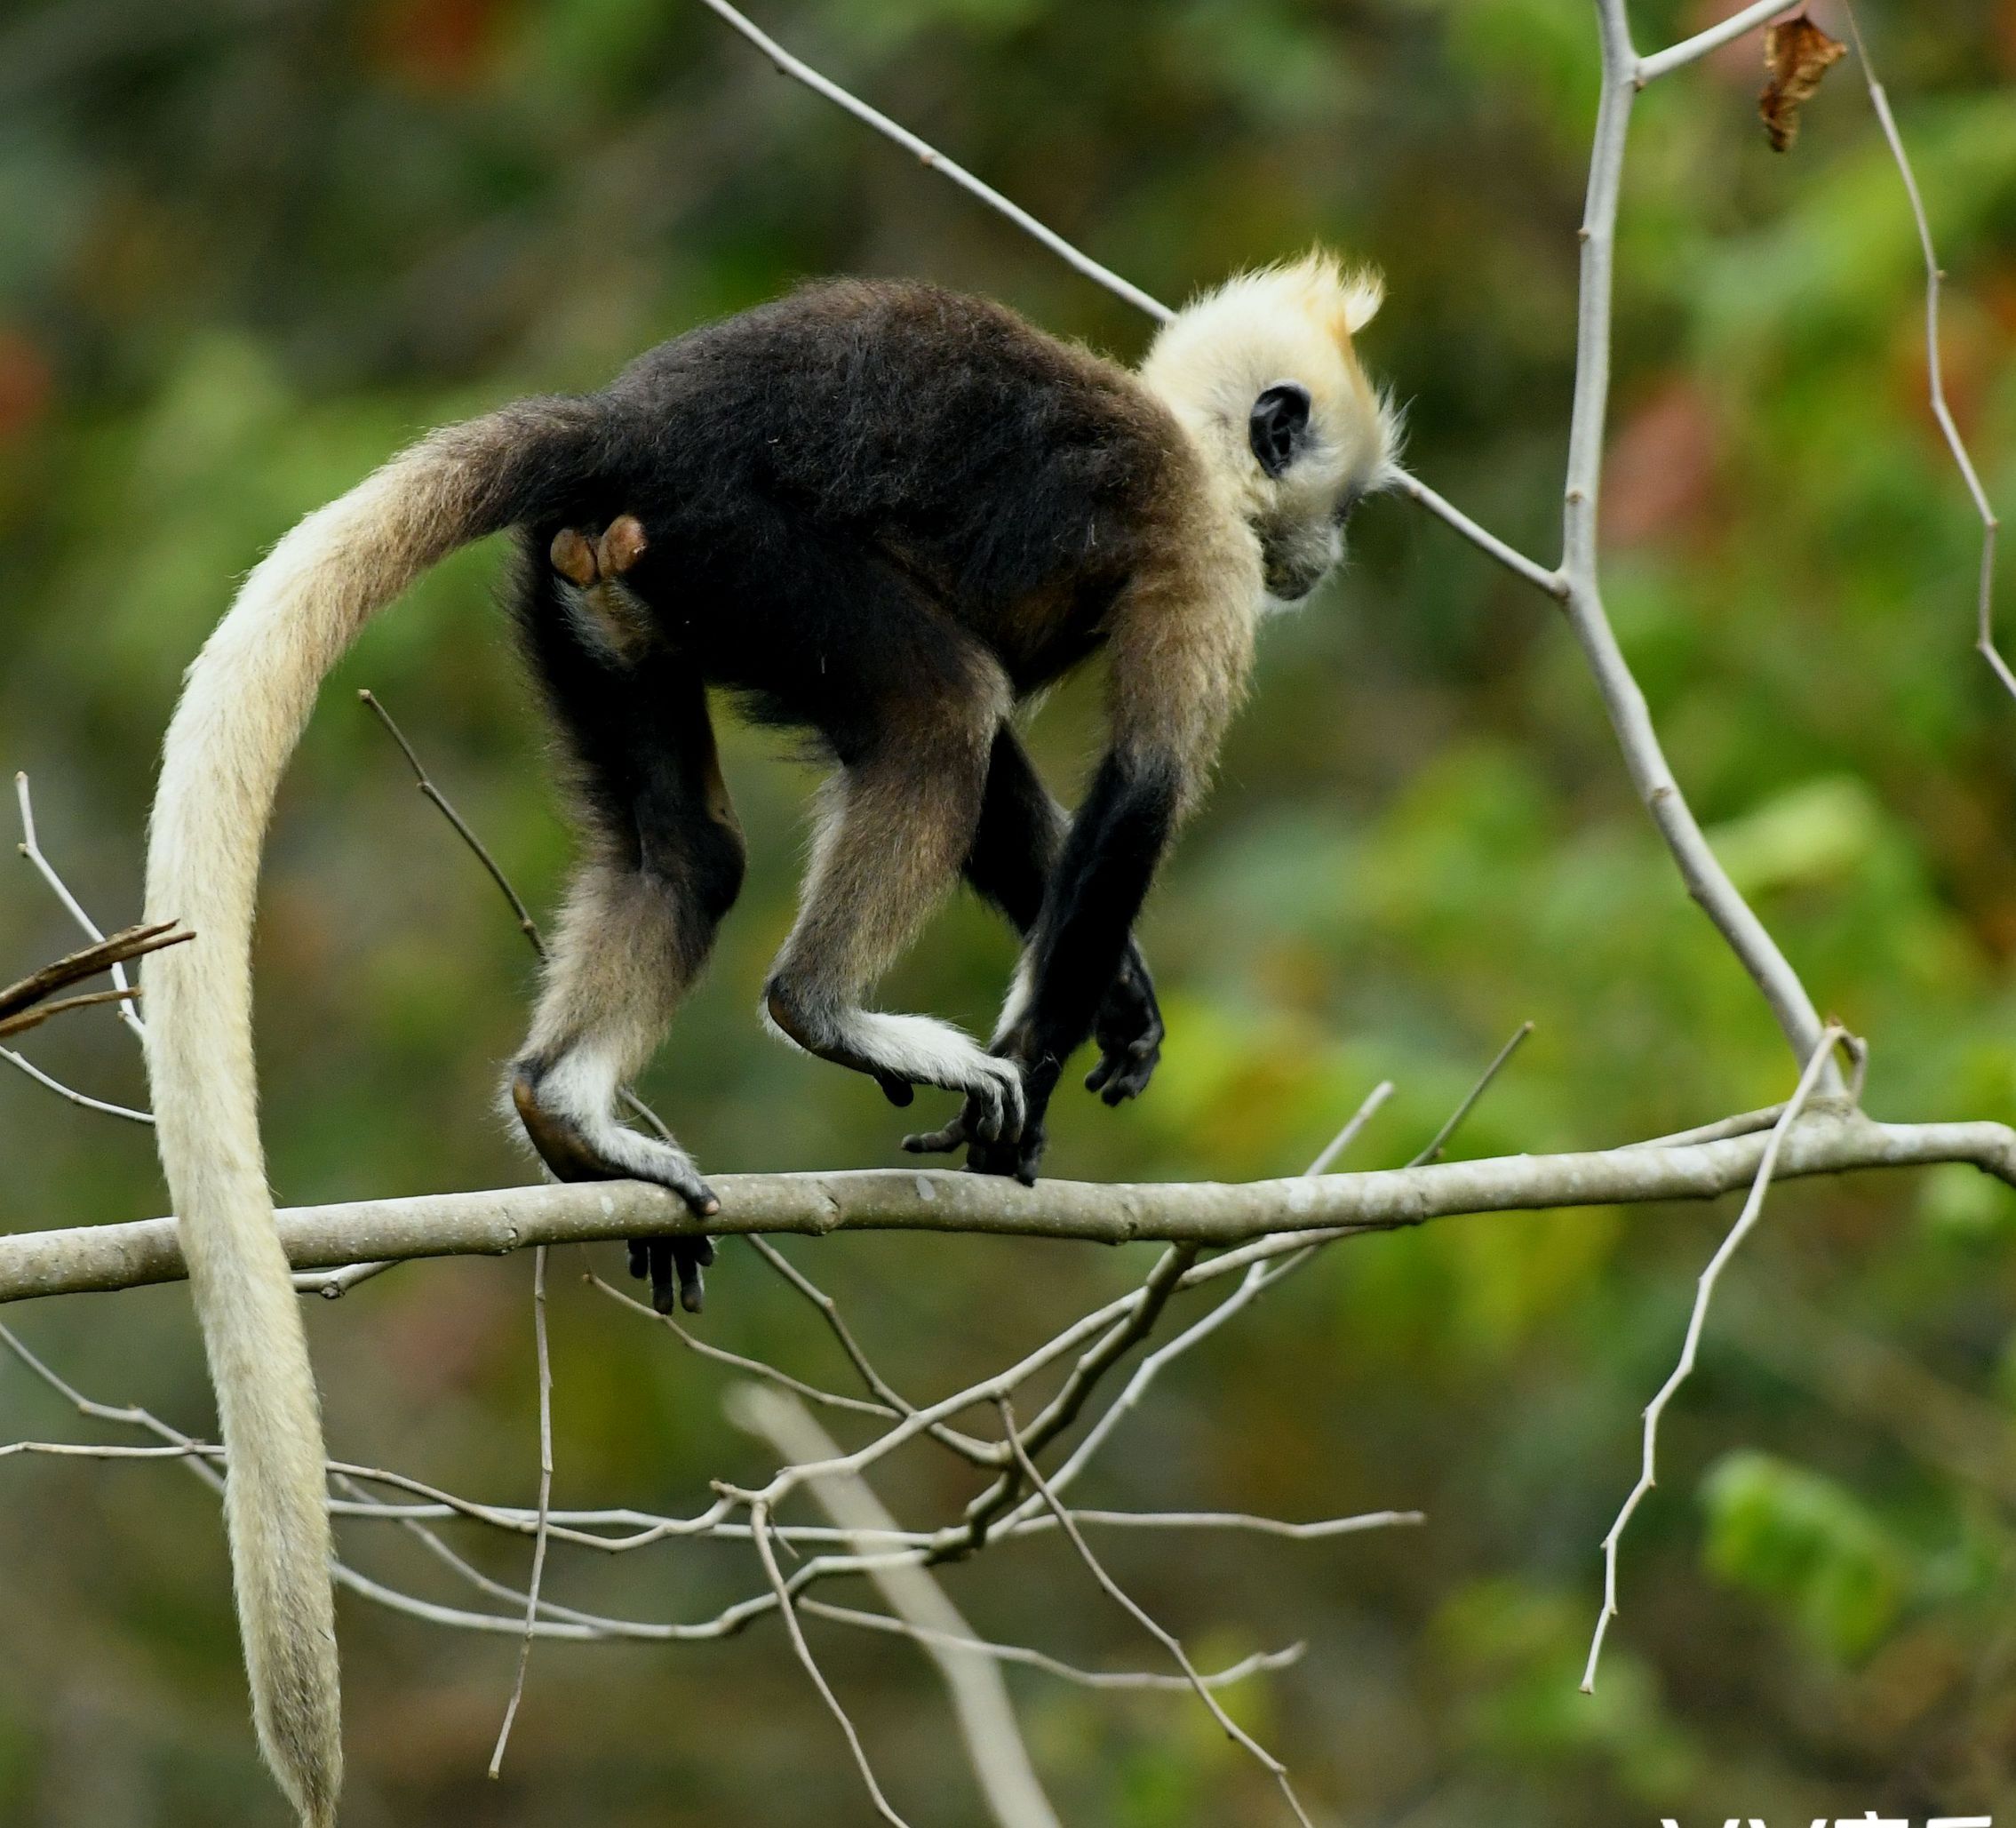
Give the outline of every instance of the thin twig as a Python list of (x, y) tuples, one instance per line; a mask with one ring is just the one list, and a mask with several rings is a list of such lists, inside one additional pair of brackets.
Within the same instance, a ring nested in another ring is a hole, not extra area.
[(538, 1378), (540, 1465), (537, 1526), (524, 1619), (524, 1636), (520, 1651), (514, 1684), (488, 1768), (489, 1777), (498, 1779), (514, 1718), (522, 1696), (538, 1614), (539, 1596), (549, 1537), (549, 1515), (554, 1465), (552, 1425), (552, 1381), (546, 1319), (546, 1249), (541, 1246), (534, 1253), (533, 1300)]
[[(1040, 1670), (1083, 1688), (1116, 1690), (1156, 1689), (1191, 1692), (1192, 1685), (1186, 1677), (1154, 1672), (1085, 1670), (1033, 1648), (944, 1632), (897, 1617), (860, 1610), (816, 1600), (800, 1600), (798, 1609), (835, 1622), (975, 1654)], [(1230, 1687), (1255, 1674), (1290, 1667), (1301, 1660), (1306, 1647), (1297, 1643), (1277, 1651), (1255, 1653), (1218, 1671), (1202, 1673), (1199, 1679), (1208, 1689)]]
[(1624, 1532), (1637, 1508), (1656, 1483), (1658, 1430), (1666, 1407), (1692, 1373), (1714, 1292), (1722, 1271), (1757, 1223), (1785, 1139), (1820, 1080), (1823, 1059), (1845, 1036), (1838, 1026), (1830, 1025), (1823, 1031), (1820, 1049), (1806, 1065), (1793, 1094), (1770, 1133), (1749, 1195), (1738, 1218), (1701, 1275), (1680, 1357), (1674, 1369), (1645, 1411), (1640, 1474), (1603, 1542), (1604, 1594), (1581, 1687), (1583, 1693), (1592, 1692), (1598, 1661), (1609, 1623), (1617, 1614), (1618, 1548)]
[(1285, 1764), (1263, 1747), (1231, 1720), (1199, 1675), (1179, 1640), (1160, 1624), (1122, 1589), (1091, 1551), (1072, 1516), (1035, 1466), (1016, 1431), (1011, 1402), (1004, 1396), (999, 1403), (1004, 1433), (1022, 1473), (1056, 1520), (1087, 1568), (1101, 1588), (1167, 1649), (1223, 1732), (1271, 1772), (1303, 1828), (1314, 1828), (1292, 1784)]
[[(1096, 1689), (1190, 1689), (1185, 1678), (1157, 1672), (1088, 1671), (1035, 1649), (943, 1632), (901, 1618), (801, 1598), (798, 1609), (860, 1629), (908, 1637), (925, 1645), (936, 1644), (1037, 1669), (1078, 1685)], [(433, 1556), (476, 1589), (521, 1609), (526, 1604), (527, 1593), (483, 1573), (401, 1507), (370, 1498), (356, 1481), (337, 1474), (335, 1484), (353, 1495), (343, 1513), (399, 1521)], [(542, 1596), (538, 1603), (541, 1623), (554, 1619), (601, 1636), (664, 1641), (667, 1628), (649, 1621), (613, 1617), (562, 1605)], [(1299, 1661), (1306, 1648), (1297, 1643), (1277, 1651), (1255, 1653), (1201, 1678), (1208, 1687), (1225, 1688), (1256, 1674), (1288, 1667)], [(166, 1447), (124, 1450), (128, 1457), (172, 1457), (186, 1450)], [(500, 1616), (483, 1615), (483, 1629), (512, 1624)], [(1097, 1520), (1101, 1513), (1077, 1513), (1081, 1522)], [(92, 1457), (112, 1457), (113, 1450), (93, 1449)], [(48, 1444), (22, 1442), (21, 1449), (46, 1449)], [(436, 1622), (464, 1629), (460, 1618)], [(1040, 1520), (1046, 1529), (1056, 1527), (1048, 1516)]]
[[(33, 810), (28, 777), (24, 770), (15, 775), (18, 806), (23, 836), (17, 849), (30, 862), (80, 929), (94, 942), (104, 943), (108, 936), (91, 919), (40, 848)], [(145, 1026), (128, 1002), (118, 1004), (117, 1014), (135, 1036), (144, 1038)], [(109, 969), (115, 986), (123, 990), (130, 987), (124, 962), (114, 962)]]
[(1493, 1058), (1469, 1091), (1420, 1153), (1410, 1161), (1410, 1167), (1424, 1166), (1439, 1160), (1447, 1144), (1517, 1050), (1533, 1032), (1534, 1025), (1530, 1019), (1522, 1023)]
[[(143, 1457), (178, 1459), (213, 1491), (222, 1491), (223, 1449), (185, 1434), (139, 1406), (113, 1406), (85, 1397), (28, 1349), (11, 1329), (0, 1324), (0, 1343), (31, 1372), (88, 1417), (145, 1430), (169, 1445)], [(706, 1622), (657, 1624), (598, 1619), (586, 1625), (575, 1622), (593, 1616), (577, 1614), (559, 1622), (541, 1620), (535, 1635), (579, 1640), (629, 1636), (657, 1641), (712, 1640), (734, 1634), (779, 1603), (775, 1594), (769, 1591), (729, 1606)], [(441, 1625), (498, 1634), (522, 1635), (524, 1596), (513, 1593), (521, 1611), (514, 1618), (440, 1607), (373, 1582), (338, 1561), (331, 1569), (335, 1580), (376, 1603)], [(331, 1461), (330, 1473), (346, 1484), (374, 1480), (439, 1497), (458, 1513), (529, 1533), (536, 1528), (536, 1518), (500, 1513), (380, 1469)], [(866, 1558), (818, 1558), (800, 1570), (791, 1584), (793, 1593), (831, 1572), (855, 1572)], [(666, 1521), (658, 1535), (705, 1534), (707, 1520)], [(99, 1458), (132, 1457), (117, 1449), (107, 1450), (79, 1449), (85, 1457)], [(572, 1537), (593, 1547), (630, 1547), (588, 1535)], [(22, 1443), (21, 1451), (35, 1452), (52, 1444)], [(730, 1506), (724, 1501), (714, 1511), (723, 1514)], [(541, 1600), (541, 1611), (558, 1609)], [(555, 1528), (555, 1540), (567, 1534)]]
[[(844, 1319), (834, 1298), (810, 1280), (767, 1239), (751, 1233), (746, 1240), (769, 1266), (817, 1310), (842, 1351), (873, 1394), (891, 1410), (904, 1417), (915, 1413), (916, 1405), (900, 1394), (870, 1361)], [(975, 1465), (992, 1467), (1000, 1465), (1006, 1449), (942, 1423), (929, 1429), (930, 1437)]]
[(1640, 88), (1659, 77), (1701, 58), (1768, 22), (1775, 15), (1791, 11), (1801, 0), (1757, 0), (1729, 17), (1661, 52), (1635, 60), (1634, 84)]
[(415, 776), (418, 790), (443, 814), (490, 875), (512, 908), (522, 933), (542, 960), (546, 955), (544, 942), (535, 920), (494, 857), (430, 777), (407, 738), (382, 704), (369, 689), (360, 690), (359, 699), (379, 721), (402, 753)]
[[(860, 1616), (908, 1632), (925, 1648), (943, 1680), (969, 1762), (998, 1828), (1059, 1828), (1056, 1815), (1042, 1787), (1015, 1713), (997, 1658), (977, 1641), (968, 1624), (928, 1568), (885, 1567), (870, 1577), (896, 1617), (886, 1621), (873, 1614)], [(831, 1461), (838, 1449), (801, 1402), (766, 1385), (743, 1385), (730, 1390), (724, 1406), (730, 1421), (761, 1438), (785, 1461)], [(811, 1492), (838, 1526), (851, 1532), (856, 1550), (896, 1532), (895, 1520), (865, 1478), (849, 1474), (817, 1481)]]
[(302, 1273), (293, 1277), (297, 1293), (315, 1294), (331, 1300), (339, 1299), (361, 1284), (398, 1266), (399, 1258), (365, 1261), (333, 1270)]
[(1478, 523), (1411, 472), (1397, 468), (1393, 473), (1392, 486), (1521, 579), (1556, 600), (1566, 597), (1566, 583), (1558, 571), (1550, 571)]
[(83, 1107), (150, 1127), (155, 1121), (150, 1113), (98, 1099), (76, 1090), (53, 1077), (17, 1052), (0, 1046), (0, 1056), (31, 1079), (72, 1103)]
[(725, 0), (703, 0), (703, 4), (768, 57), (778, 71), (818, 93), (914, 156), (925, 167), (936, 171), (1049, 249), (1073, 268), (1159, 322), (1167, 322), (1175, 315), (1170, 308), (1096, 260), (929, 144), (788, 52)]
[(771, 1545), (768, 1508), (760, 1503), (752, 1507), (751, 1515), (756, 1549), (785, 1624), (794, 1651), (830, 1712), (841, 1725), (878, 1813), (895, 1828), (908, 1828), (902, 1816), (896, 1813), (882, 1792), (853, 1722), (822, 1673), (805, 1639), (794, 1608), (790, 1588), (781, 1576)]
[[(1629, 1147), (1667, 1147), (1684, 1146), (1750, 1134), (1771, 1128), (1781, 1117), (1785, 1106), (1781, 1103), (1682, 1130), (1623, 1145)], [(1809, 1100), (1809, 1110), (1820, 1101)]]
[(108, 989), (40, 1003), (16, 1015), (0, 1020), (0, 1036), (11, 1038), (36, 1028), (54, 1017), (76, 1009), (111, 1003), (129, 1003), (138, 999), (141, 993), (138, 986)]
[(809, 1401), (828, 1407), (883, 1418), (897, 1413), (885, 1404), (829, 1392), (799, 1379), (774, 1367), (713, 1345), (696, 1337), (673, 1315), (660, 1313), (648, 1305), (631, 1297), (591, 1271), (583, 1280), (622, 1305), (667, 1329), (694, 1353), (752, 1377), (762, 1378)]
[(1371, 1120), (1392, 1096), (1395, 1089), (1393, 1081), (1384, 1080), (1376, 1084), (1351, 1118), (1304, 1170), (1305, 1176), (1313, 1177), (1327, 1173), (1353, 1145)]
[(1944, 387), (1940, 317), (1944, 274), (1940, 265), (1925, 205), (1884, 85), (1877, 79), (1852, 3), (1842, 1), (1874, 111), (1900, 176), (1912, 214), (1925, 270), (1925, 342), (1930, 404), (1983, 528), (1978, 587), (1976, 648), (2008, 691), (2016, 696), (2016, 675), (1999, 651), (1994, 637), (1993, 591), (1999, 522), (1947, 400)]
[[(1028, 1455), (1038, 1452), (1072, 1424), (1107, 1371), (1149, 1333), (1197, 1258), (1197, 1246), (1178, 1245), (1164, 1253), (1120, 1320), (1080, 1359), (1058, 1393), (1032, 1423), (1023, 1446)], [(1020, 1498), (1024, 1486), (1013, 1460), (998, 1481), (968, 1506), (968, 1536), (955, 1553), (962, 1554), (984, 1546), (990, 1525)], [(1017, 1450), (1015, 1461), (1026, 1457)]]
[[(1304, 1240), (1300, 1249), (1271, 1274), (1265, 1261), (1250, 1262), (1239, 1286), (1230, 1297), (1143, 1360), (1118, 1396), (1052, 1477), (1053, 1489), (1062, 1492), (1071, 1485), (1121, 1423), (1137, 1407), (1162, 1370), (1223, 1326), (1269, 1286), (1311, 1257), (1322, 1243), (1349, 1233), (1340, 1231), (1325, 1239)], [(1383, 1081), (1375, 1087), (1349, 1121), (1303, 1171), (1305, 1179), (1326, 1174), (1348, 1150), (1393, 1092), (1392, 1081)], [(1201, 1267), (1213, 1274), (1230, 1273), (1227, 1257)], [(1194, 1267), (1183, 1279), (1184, 1287), (1196, 1285), (1199, 1271)], [(1026, 1500), (1016, 1521), (1027, 1518), (1036, 1500)], [(1407, 1513), (1409, 1521), (1418, 1521), (1419, 1513)]]
[[(104, 940), (63, 956), (14, 983), (0, 988), (0, 1035), (12, 1031), (9, 1026), (62, 989), (150, 953), (190, 940), (195, 935), (172, 922), (130, 926)], [(118, 986), (95, 1000), (109, 1001), (138, 994), (127, 986)]]

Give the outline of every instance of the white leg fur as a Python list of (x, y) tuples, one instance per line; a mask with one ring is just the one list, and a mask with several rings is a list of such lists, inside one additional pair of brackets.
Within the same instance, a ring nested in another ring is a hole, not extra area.
[(618, 1090), (650, 1058), (706, 953), (710, 938), (673, 886), (600, 860), (578, 872), (555, 930), (538, 1007), (519, 1064), (532, 1070), (531, 1094), (539, 1111), (570, 1127), (598, 1161), (704, 1201), (710, 1197), (693, 1161), (683, 1149), (639, 1134), (617, 1120)]
[(1025, 947), (1018, 959), (1002, 1009), (997, 1020), (993, 1039), (997, 1045), (1021, 1022), (1032, 998), (1034, 965), (1031, 952)]
[(577, 1130), (582, 1139), (602, 1160), (635, 1177), (698, 1196), (705, 1190), (697, 1164), (683, 1148), (638, 1133), (620, 1122), (615, 1114), (617, 1090), (635, 1067), (626, 1052), (606, 1043), (586, 1042), (575, 1044), (538, 1082), (540, 1106)]
[[(1009, 1088), (1019, 1097), (1020, 1079), (1010, 1065), (989, 1055), (957, 1027), (929, 1017), (842, 1007), (820, 1018), (820, 1042), (857, 1056), (873, 1068), (910, 1082), (963, 1093), (981, 1093)], [(761, 1010), (765, 1028), (789, 1045), (804, 1052), (799, 1042), (775, 1021), (766, 1002)]]
[(1024, 1101), (1019, 1071), (989, 1054), (955, 1027), (927, 1017), (870, 1010), (865, 999), (950, 888), (973, 838), (992, 735), (1008, 709), (1006, 683), (981, 675), (970, 698), (941, 708), (936, 722), (912, 733), (911, 745), (838, 773), (823, 786), (797, 922), (774, 966), (762, 1011), (770, 1031), (809, 1051), (884, 1077), (955, 1091), (980, 1099), (1018, 1133)]

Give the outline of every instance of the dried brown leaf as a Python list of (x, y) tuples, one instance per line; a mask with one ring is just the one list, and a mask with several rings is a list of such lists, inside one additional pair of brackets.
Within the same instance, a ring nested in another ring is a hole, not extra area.
[(1814, 95), (1827, 69), (1846, 54), (1846, 44), (1830, 36), (1803, 11), (1791, 18), (1766, 27), (1764, 45), (1768, 80), (1759, 97), (1759, 112), (1773, 150), (1787, 152), (1797, 136), (1800, 108)]

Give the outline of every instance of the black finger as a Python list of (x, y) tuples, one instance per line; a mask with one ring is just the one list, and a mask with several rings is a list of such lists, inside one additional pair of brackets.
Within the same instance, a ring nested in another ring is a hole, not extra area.
[(649, 1241), (642, 1238), (633, 1238), (627, 1241), (629, 1275), (635, 1280), (644, 1280), (649, 1273), (648, 1252)]
[(914, 1088), (909, 1082), (895, 1076), (878, 1073), (874, 1075), (885, 1097), (891, 1105), (898, 1108), (908, 1107), (914, 1100)]
[[(678, 1282), (678, 1304), (688, 1313), (697, 1314), (704, 1311), (705, 1284), (701, 1272), (703, 1265), (713, 1260), (712, 1245), (703, 1239), (697, 1243), (675, 1246), (672, 1253)], [(669, 1312), (669, 1307), (663, 1307), (660, 1312)]]
[(678, 1300), (674, 1270), (674, 1253), (672, 1240), (653, 1239), (649, 1249), (652, 1305), (658, 1313), (670, 1313)]
[(1104, 1101), (1110, 1108), (1138, 1096), (1147, 1084), (1147, 1075), (1134, 1068), (1116, 1074), (1103, 1093)]
[(909, 1135), (904, 1138), (903, 1146), (908, 1153), (949, 1153), (961, 1146), (968, 1139), (963, 1116), (959, 1117), (939, 1130)]

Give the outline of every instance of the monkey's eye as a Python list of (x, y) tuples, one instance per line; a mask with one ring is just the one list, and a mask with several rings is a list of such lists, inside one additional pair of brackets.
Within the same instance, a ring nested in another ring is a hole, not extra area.
[(1249, 418), (1249, 443), (1257, 461), (1269, 477), (1277, 479), (1287, 470), (1308, 427), (1312, 408), (1310, 390), (1296, 382), (1280, 382), (1263, 389), (1255, 401)]

